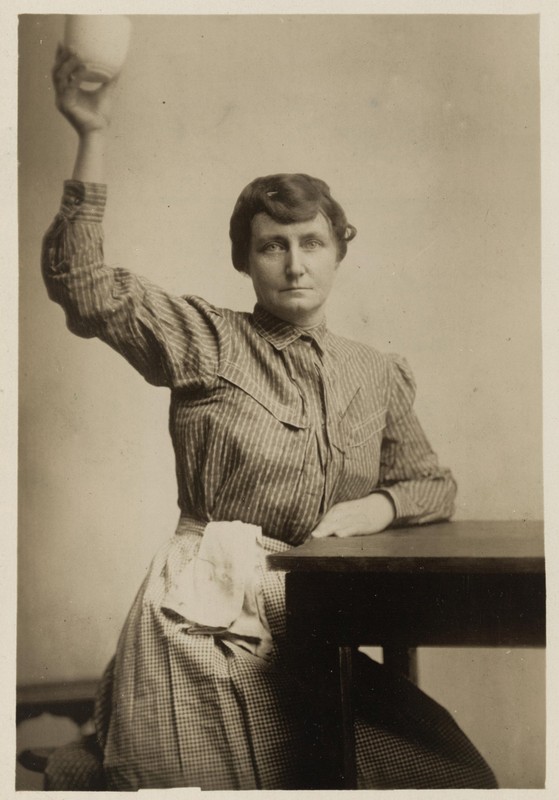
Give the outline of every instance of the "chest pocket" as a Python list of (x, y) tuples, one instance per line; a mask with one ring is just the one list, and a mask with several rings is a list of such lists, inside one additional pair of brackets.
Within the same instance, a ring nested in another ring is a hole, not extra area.
[(345, 432), (345, 443), (343, 448), (346, 453), (351, 453), (354, 449), (370, 443), (372, 439), (377, 438), (383, 430), (385, 426), (385, 412), (381, 410), (363, 422), (359, 423), (355, 423), (350, 420), (345, 420), (342, 427)]
[(333, 443), (337, 449), (344, 453), (347, 458), (359, 458), (365, 449), (370, 448), (379, 452), (382, 435), (385, 425), (386, 412), (384, 408), (372, 408), (362, 390), (359, 386), (345, 407), (340, 410), (337, 429), (333, 434)]
[(346, 498), (361, 497), (367, 494), (377, 485), (380, 469), (381, 448), (386, 414), (385, 408), (375, 409), (367, 401), (368, 396), (359, 388), (348, 405), (342, 413), (332, 442), (343, 457), (343, 464), (338, 487), (339, 494)]
[(308, 423), (304, 419), (304, 414), (302, 400), (296, 388), (291, 382), (278, 381), (278, 390), (257, 383), (252, 376), (234, 363), (229, 361), (224, 361), (220, 366), (217, 373), (219, 377), (238, 388), (254, 400), (277, 420), (285, 425), (298, 429), (304, 429), (308, 427)]

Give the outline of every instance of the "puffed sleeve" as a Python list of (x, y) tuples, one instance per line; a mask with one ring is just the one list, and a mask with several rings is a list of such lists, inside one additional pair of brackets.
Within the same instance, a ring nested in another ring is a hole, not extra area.
[(378, 489), (390, 495), (397, 515), (392, 526), (422, 524), (450, 518), (453, 512), (457, 486), (450, 471), (440, 466), (415, 413), (413, 407), (415, 396), (415, 381), (406, 360), (396, 356), (390, 356), (391, 384), (385, 431), (382, 444), (380, 474)]
[(105, 184), (85, 183), (73, 180), (64, 182), (64, 192), (59, 212), (44, 237), (42, 253), (42, 270), (49, 297), (64, 308), (68, 329), (82, 337), (98, 337), (126, 358), (150, 383), (175, 388), (195, 388), (208, 382), (214, 377), (221, 350), (226, 346), (226, 327), (220, 312), (199, 298), (172, 296), (148, 281), (122, 268), (111, 268), (104, 263), (102, 222), (107, 193)]

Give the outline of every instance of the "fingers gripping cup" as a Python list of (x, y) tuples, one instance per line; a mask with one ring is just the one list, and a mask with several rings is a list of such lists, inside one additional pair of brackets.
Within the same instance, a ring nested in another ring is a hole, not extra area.
[(64, 37), (64, 45), (74, 51), (85, 68), (84, 73), (80, 77), (82, 81), (93, 84), (106, 83), (119, 74), (125, 62), (130, 38), (131, 23), (129, 17), (118, 15), (67, 15), (65, 24)]

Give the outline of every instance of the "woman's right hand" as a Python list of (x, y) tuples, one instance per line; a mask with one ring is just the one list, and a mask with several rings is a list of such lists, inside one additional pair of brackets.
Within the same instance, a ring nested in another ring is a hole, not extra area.
[(96, 90), (86, 91), (80, 87), (80, 80), (83, 75), (85, 68), (75, 53), (59, 44), (52, 72), (53, 85), (55, 90), (56, 107), (70, 123), (81, 137), (94, 132), (103, 132), (107, 130), (111, 121), (112, 102), (117, 78), (103, 84)]

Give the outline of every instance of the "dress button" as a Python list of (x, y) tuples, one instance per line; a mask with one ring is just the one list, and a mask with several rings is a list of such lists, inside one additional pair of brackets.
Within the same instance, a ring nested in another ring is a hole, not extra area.
[(81, 205), (82, 201), (80, 197), (75, 197), (73, 203), (74, 201), (74, 205)]

